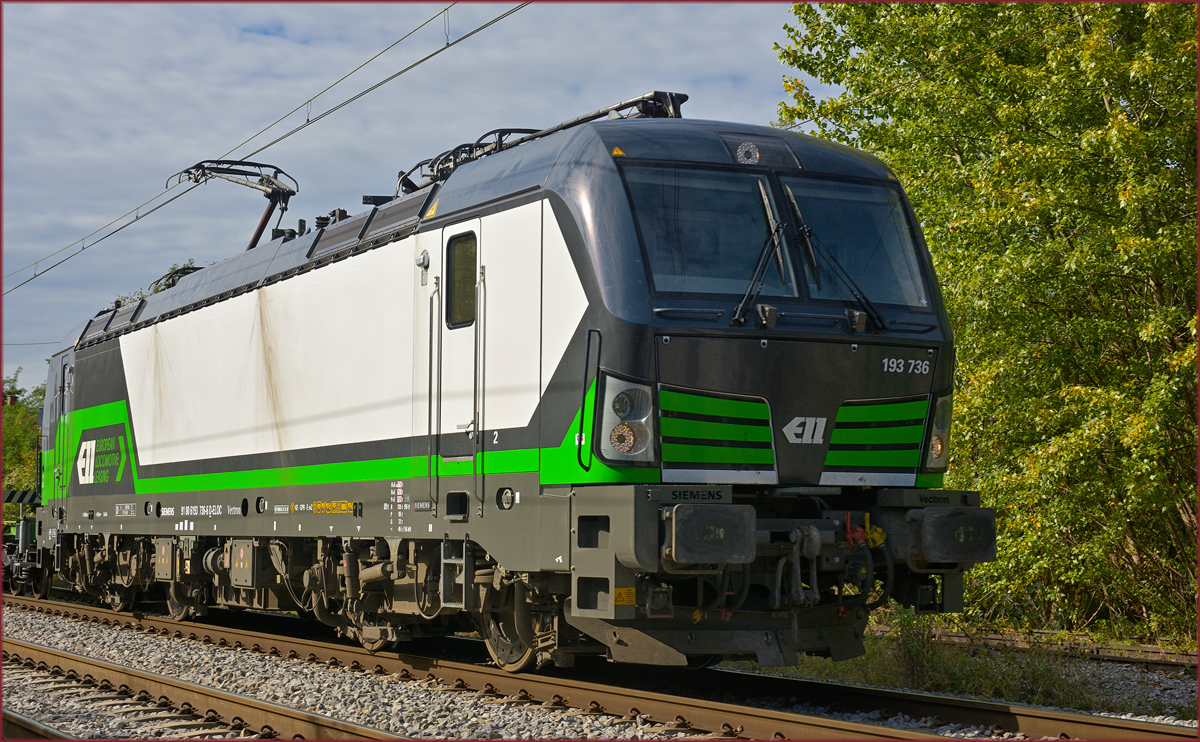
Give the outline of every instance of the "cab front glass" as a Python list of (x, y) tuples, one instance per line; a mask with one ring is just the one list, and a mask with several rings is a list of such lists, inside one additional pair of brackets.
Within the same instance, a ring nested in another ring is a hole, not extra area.
[[(624, 162), (621, 166), (654, 295), (659, 297), (739, 299), (745, 292), (762, 250), (774, 251), (768, 217), (760, 189), (765, 190), (773, 219), (786, 225), (780, 236), (782, 263), (771, 255), (760, 296), (801, 303), (852, 305), (853, 293), (837, 273), (847, 276), (869, 300), (875, 304), (922, 312), (931, 311), (931, 302), (908, 215), (898, 188), (885, 184), (778, 173), (770, 170), (653, 162)], [(797, 230), (799, 220), (791, 206), (788, 189), (811, 233), (812, 252), (800, 241)]]

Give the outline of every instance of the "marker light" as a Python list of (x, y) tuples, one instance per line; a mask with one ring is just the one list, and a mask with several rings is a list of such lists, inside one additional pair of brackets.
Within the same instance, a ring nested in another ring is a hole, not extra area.
[(944, 471), (948, 465), (950, 427), (952, 414), (952, 394), (946, 394), (935, 399), (933, 421), (926, 447), (925, 469), (930, 469)]
[(654, 444), (656, 419), (651, 388), (646, 385), (630, 382), (605, 373), (602, 380), (603, 385), (600, 428), (597, 432), (598, 451), (602, 458), (612, 463), (625, 464), (648, 464), (656, 461), (656, 448)]

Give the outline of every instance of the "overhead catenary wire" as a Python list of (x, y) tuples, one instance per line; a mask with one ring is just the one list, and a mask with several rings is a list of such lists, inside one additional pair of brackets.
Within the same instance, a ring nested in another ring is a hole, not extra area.
[[(82, 238), (19, 269), (4, 276), (5, 279), (34, 267), (35, 275), (3, 292), (5, 296), (72, 258), (193, 190), (201, 184), (193, 184), (187, 189), (143, 214), (141, 209), (178, 187), (179, 182), (150, 199)], [(410, 71), (421, 64), (527, 6), (530, 2), (525, 2), (505, 12), (446, 45), (314, 118), (310, 118), (303, 124), (243, 157), (250, 157), (261, 152)], [(300, 109), (311, 105), (312, 101), (392, 47), (449, 10), (454, 2), (397, 41), (345, 76), (225, 154), (223, 158), (257, 137)], [(133, 219), (100, 237), (39, 272), (35, 269), (39, 264), (105, 230), (131, 214), (135, 215)]]
[(1099, 7), (1095, 6), (1081, 13), (1075, 14), (1046, 25), (1025, 34), (995, 45), (975, 54), (942, 66), (930, 72), (907, 81), (883, 89), (866, 96), (849, 101), (841, 105), (836, 106), (826, 113), (816, 115), (802, 121), (782, 127), (784, 129), (793, 129), (806, 124), (827, 119), (831, 116), (843, 110), (869, 101), (882, 95), (910, 86), (946, 70), (977, 58), (996, 50), (1041, 33), (1053, 27), (1084, 18)]
[[(396, 41), (293, 109), (226, 152), (219, 159), (224, 159), (241, 147), (252, 141), (302, 108), (311, 106), (313, 101), (424, 27), (451, 8), (456, 3), (452, 3), (429, 18)], [(85, 243), (88, 238), (100, 233), (133, 213), (135, 222), (152, 212), (142, 215), (141, 209), (175, 189), (182, 183), (176, 183), (146, 201), (81, 238), (21, 268), (4, 275), (4, 280), (31, 268), (35, 268), (34, 278), (66, 261), (61, 261), (38, 273), (35, 266), (81, 243)], [(124, 228), (127, 224), (96, 240), (90, 245), (86, 244), (69, 257), (73, 257)], [(3, 293), (6, 294), (28, 282), (28, 280)], [(185, 194), (194, 189), (197, 183), (184, 190)]]
[[(140, 211), (140, 207), (135, 211), (137, 212), (134, 218), (94, 241), (92, 244), (81, 248), (77, 251), (68, 255), (40, 272), (35, 272), (32, 276), (2, 293), (5, 296), (58, 266), (100, 242), (145, 218), (167, 205), (180, 198), (201, 185), (193, 183), (190, 187), (167, 200), (157, 205), (143, 214)], [(179, 184), (168, 189), (154, 198), (160, 197), (179, 185)], [(47, 257), (63, 252), (60, 250)], [(134, 211), (127, 213), (123, 216), (127, 216)], [(156, 199), (150, 199), (149, 203)], [(110, 225), (118, 221), (114, 220)], [(39, 260), (36, 264), (43, 261)], [(96, 235), (96, 232), (91, 233)], [(119, 219), (124, 217), (117, 217)]]
[[(311, 104), (318, 98), (423, 28), (443, 14), (447, 14), (457, 2), (453, 2), (362, 63), (302, 103), (254, 134), (233, 147), (216, 159), (225, 159), (239, 148), (249, 143), (287, 118), (306, 106), (311, 112)], [(22, 272), (86, 240), (90, 237), (101, 232), (131, 214), (135, 214), (134, 222), (143, 217), (139, 212), (142, 208), (178, 187), (182, 183), (176, 183), (138, 206), (81, 238), (54, 252), (49, 254), (30, 264), (4, 275), (5, 279)], [(85, 250), (121, 230), (118, 229), (89, 245), (84, 245), (76, 254)], [(189, 192), (197, 186), (193, 185), (183, 192)], [(29, 281), (26, 281), (8, 291), (14, 290)], [(50, 266), (47, 271), (61, 263)], [(35, 270), (35, 277), (40, 274)]]
[(456, 45), (522, 9), (531, 3), (523, 2), (440, 48), (392, 75), (295, 128), (256, 150), (245, 155), (245, 157), (251, 157), (280, 142), (287, 138), (399, 77)]
[(311, 105), (314, 100), (330, 90), (417, 32), (442, 15), (448, 15), (449, 10), (458, 2), (452, 2), (444, 8), (379, 52), (310, 98), (245, 140), (234, 147), (217, 159), (224, 159), (241, 147), (257, 138), (302, 108), (309, 108), (307, 119), (311, 118)]

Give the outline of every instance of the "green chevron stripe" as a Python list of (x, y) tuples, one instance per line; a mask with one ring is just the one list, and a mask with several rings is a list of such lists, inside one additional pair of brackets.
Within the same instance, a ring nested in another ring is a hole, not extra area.
[(839, 408), (835, 422), (881, 422), (922, 419), (926, 417), (929, 405), (928, 399), (909, 402), (853, 405), (845, 405)]
[(831, 450), (826, 453), (825, 466), (880, 468), (914, 468), (919, 464), (920, 450), (885, 450), (879, 451)]
[(766, 401), (747, 401), (718, 398), (665, 390), (660, 390), (659, 395), (660, 410), (719, 417), (739, 418), (757, 420), (769, 420), (770, 412)]
[(662, 455), (664, 463), (744, 464), (751, 464), (772, 466), (775, 461), (772, 449), (742, 448), (665, 443), (662, 446)]
[(921, 443), (924, 430), (924, 425), (879, 428), (864, 428), (836, 429), (831, 433), (830, 444), (888, 444)]
[(691, 420), (676, 418), (661, 418), (662, 437), (733, 441), (760, 442), (772, 442), (772, 432), (769, 427), (760, 425), (754, 426)]

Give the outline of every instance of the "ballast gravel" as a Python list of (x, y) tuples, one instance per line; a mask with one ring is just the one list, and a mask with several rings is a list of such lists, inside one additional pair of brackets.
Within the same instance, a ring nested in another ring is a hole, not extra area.
[[(440, 691), (392, 676), (379, 676), (253, 653), (246, 650), (208, 646), (191, 641), (134, 632), (30, 612), (9, 610), (3, 613), (4, 635), (307, 711), (318, 713), (408, 737), (444, 739), (667, 739), (693, 735), (654, 727), (644, 720), (624, 723), (608, 715), (587, 716), (517, 704), (490, 703), (468, 694)], [(19, 682), (4, 678), (4, 703), (11, 709), (84, 738), (143, 738), (154, 735), (125, 717), (94, 709), (85, 701), (49, 699), (35, 690), (22, 690)], [(1145, 699), (1169, 710), (1195, 707), (1196, 679), (1180, 673), (1149, 672), (1129, 665), (1080, 661), (1078, 670), (1113, 694)], [(843, 713), (792, 698), (760, 698), (755, 705), (790, 712), (902, 729), (913, 729), (959, 738), (1024, 738), (988, 727), (948, 724), (935, 717), (915, 719), (902, 714), (886, 716), (880, 711)], [(1196, 720), (1179, 720), (1173, 714), (1143, 715), (1094, 712), (1109, 716), (1194, 727)], [(733, 695), (713, 700), (746, 703)]]
[[(277, 704), (324, 715), (408, 737), (440, 739), (672, 739), (692, 734), (657, 729), (643, 719), (628, 723), (606, 715), (580, 715), (521, 704), (490, 703), (469, 694), (441, 691), (393, 676), (381, 676), (253, 653), (247, 650), (209, 646), (192, 641), (141, 633), (24, 611), (3, 611), (3, 636), (55, 648)], [(133, 732), (120, 725), (122, 719), (99, 710), (77, 707), (83, 717), (71, 717), (68, 732), (87, 738), (145, 738), (146, 731)], [(21, 694), (5, 674), (4, 685), (5, 706), (51, 726), (67, 720), (55, 719), (55, 713), (69, 714), (68, 703), (41, 704), (35, 693)]]
[[(45, 686), (28, 685), (18, 672), (6, 672), (4, 678), (4, 706), (8, 709), (80, 739), (153, 738), (166, 734), (167, 730), (155, 728), (165, 724), (176, 723), (183, 717), (132, 699), (125, 703), (100, 710), (96, 708), (96, 696), (104, 692), (81, 685), (75, 690), (47, 691)], [(214, 730), (211, 738), (236, 738), (243, 735), (233, 731)], [(169, 731), (176, 734), (182, 731), (195, 731), (176, 728)], [(44, 673), (36, 673), (28, 677), (45, 677)]]
[[(1157, 714), (1117, 713), (1102, 711), (1087, 712), (1100, 716), (1197, 728), (1197, 719), (1182, 719), (1177, 716), (1189, 711), (1194, 715), (1197, 702), (1197, 678), (1183, 671), (1163, 672), (1123, 663), (1065, 659), (1069, 674), (1089, 684), (1097, 696), (1131, 702), (1142, 708), (1166, 710)], [(760, 699), (761, 705), (767, 708), (804, 714), (819, 715), (846, 721), (881, 724), (899, 729), (917, 729), (943, 735), (964, 738), (994, 737), (999, 738), (1015, 738), (1011, 733), (998, 734), (991, 727), (948, 724), (937, 718), (914, 719), (903, 714), (881, 719), (879, 711), (856, 713), (836, 713), (825, 707), (802, 703), (794, 698)], [(956, 698), (1004, 702), (1004, 699), (982, 699), (960, 694), (943, 694)], [(1023, 704), (1035, 707), (1078, 713), (1077, 709)], [(878, 687), (857, 684), (861, 687)]]

